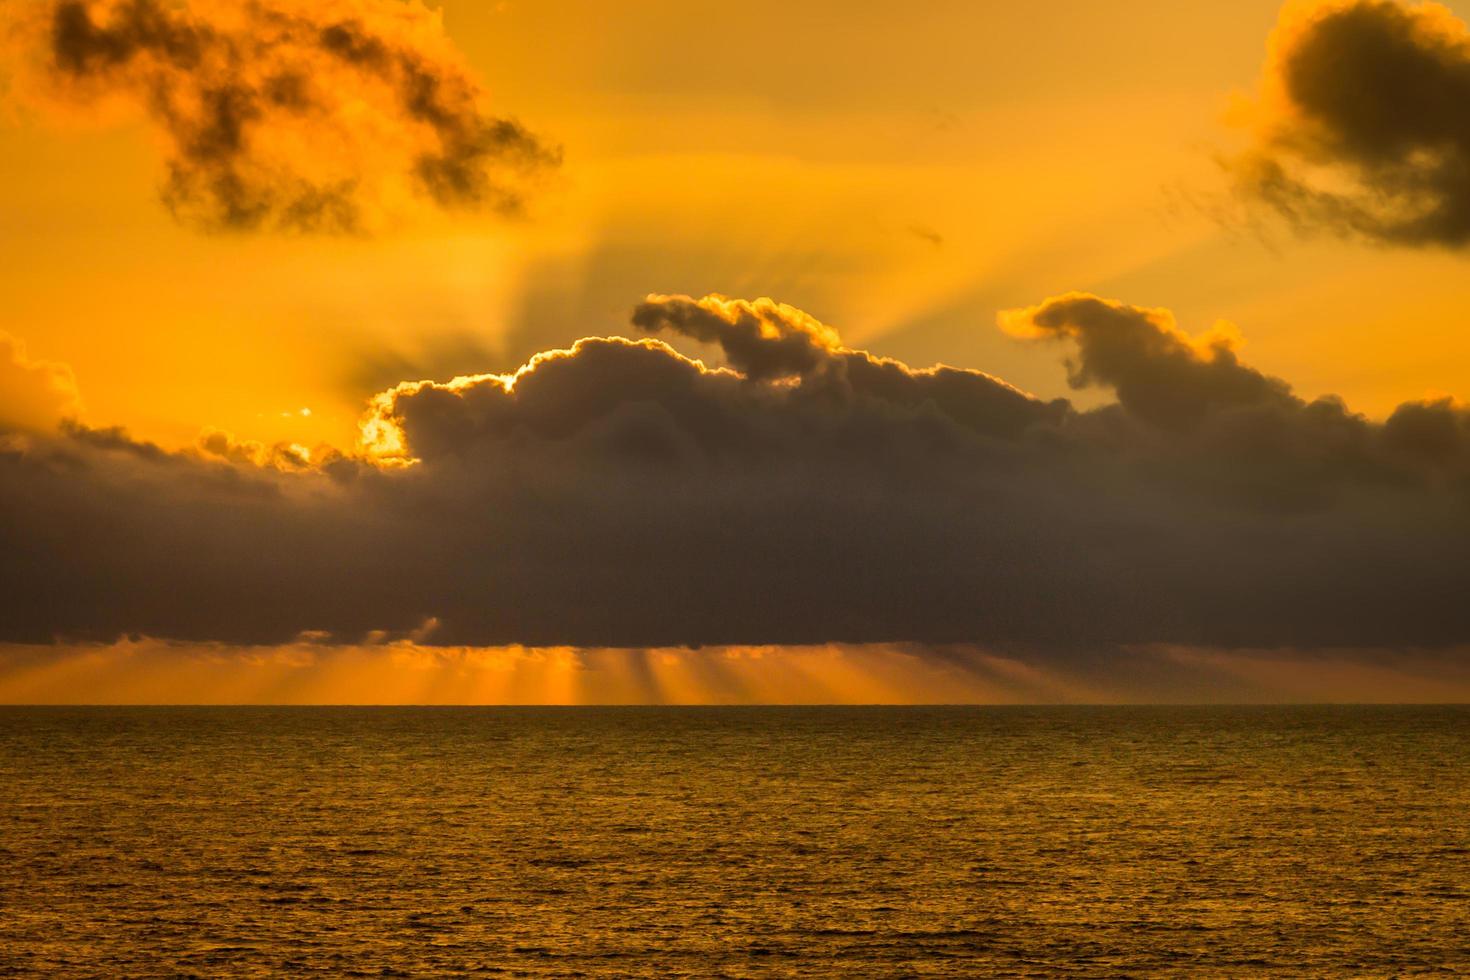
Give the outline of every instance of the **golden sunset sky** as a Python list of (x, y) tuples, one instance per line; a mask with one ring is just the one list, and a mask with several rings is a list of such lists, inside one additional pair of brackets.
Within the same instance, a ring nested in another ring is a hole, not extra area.
[(1325, 236), (1309, 241), (1214, 220), (1229, 201), (1214, 156), (1238, 146), (1230, 105), (1255, 91), (1278, 3), (1062, 2), (1041, 15), (1012, 4), (685, 3), (449, 2), (440, 7), (445, 30), (489, 90), (493, 106), (563, 146), (565, 163), (525, 220), (410, 212), (392, 232), (367, 238), (199, 234), (158, 207), (159, 136), (140, 113), (116, 109), (103, 121), (12, 111), (0, 135), (0, 281), (7, 332), (26, 340), (33, 357), (70, 363), (85, 397), (86, 418), (173, 446), (189, 445), (206, 425), (255, 439), (350, 444), (366, 396), (399, 380), (514, 368), (530, 354), (592, 334), (626, 332), (627, 311), (648, 292), (776, 297), (841, 328), (846, 341), (910, 363), (976, 366), (1044, 397), (1068, 394), (1062, 367), (1049, 351), (1022, 347), (993, 329), (994, 313), (1074, 288), (1172, 310), (1189, 331), (1229, 319), (1245, 332), (1251, 362), (1311, 395), (1333, 392), (1373, 416), (1430, 391), (1470, 391), (1470, 282), (1457, 255), (1391, 252)]
[[(193, 62), (173, 60), (155, 75), (129, 74), (142, 56), (166, 61), (155, 23), (239, 27), (234, 3), (0, 0), (8, 29), (0, 147), (0, 330), (24, 344), (24, 364), (68, 365), (78, 398), (63, 413), (88, 432), (123, 427), (129, 439), (193, 461), (203, 436), (362, 455), (369, 399), (402, 383), (513, 372), (535, 355), (595, 336), (645, 337), (629, 320), (646, 297), (771, 297), (839, 331), (841, 344), (921, 370), (937, 363), (985, 372), (1044, 402), (1066, 397), (1080, 414), (1113, 404), (1128, 382), (1070, 386), (1067, 348), (1022, 337), (1050, 331), (1086, 346), (1088, 312), (1051, 324), (1038, 304), (1076, 292), (1175, 317), (1160, 336), (1237, 335), (1229, 354), (1269, 378), (1284, 378), (1301, 402), (1337, 395), (1371, 435), (1403, 403), (1470, 395), (1470, 258), (1452, 237), (1333, 227), (1334, 196), (1284, 219), (1281, 198), (1244, 191), (1239, 160), (1293, 153), (1299, 119), (1279, 107), (1272, 51), (1304, 51), (1324, 10), (1413, 11), (1418, 50), (1469, 61), (1459, 5), (1439, 6), (1061, 0), (1044, 8), (976, 0), (919, 3), (506, 0), (502, 2), (372, 0), (266, 4), (281, 13), (313, 9), (312, 32), (360, 22), (402, 44), (478, 87), (465, 104), (525, 129), (524, 206), (447, 206), (394, 177), (353, 228), (213, 228), (168, 204), (169, 167), (180, 147), (158, 111), (159, 92), (184, 93)], [(169, 636), (119, 598), (117, 618), (31, 622), (32, 596), (0, 662), (0, 700), (1339, 700), (1452, 700), (1470, 695), (1457, 624), (1392, 641), (1295, 628), (1281, 634), (1118, 629), (1117, 640), (1149, 651), (1148, 664), (1114, 677), (1092, 660), (1036, 658), (957, 627), (911, 636), (898, 626), (831, 636), (820, 627), (714, 638), (720, 669), (696, 663), (703, 640), (671, 626), (590, 642), (595, 623), (563, 643), (537, 625), (454, 635), (451, 648), (421, 647), (395, 612), (368, 643), (358, 633), (324, 647), (311, 616), (261, 636), (185, 623)], [(314, 175), (386, 171), (411, 142), (360, 93), (304, 66), (289, 78), (336, 88), (331, 128), (278, 131), (245, 113), (247, 139)], [(679, 353), (755, 373), (679, 312), (647, 314)], [(1308, 167), (1361, 166), (1353, 180), (1400, 173), (1360, 150), (1348, 127), (1300, 152)], [(74, 14), (93, 31), (131, 24), (145, 55), (118, 55), (99, 32), (68, 56), (58, 26)], [(107, 582), (136, 572), (110, 565), (81, 574), (91, 600), (48, 585), (48, 605), (109, 603)], [(1388, 152), (1398, 164), (1470, 145), (1455, 124)], [(284, 48), (234, 56), (278, 59), (243, 76), (263, 93), (294, 55)], [(944, 642), (987, 648), (960, 668), (908, 645)], [(999, 329), (997, 314), (1030, 308), (1019, 329)], [(1444, 531), (1432, 540), (1457, 541), (1465, 526), (1457, 510)], [(797, 321), (765, 313), (767, 340)], [(1317, 660), (1276, 662), (1281, 650), (1316, 650)], [(867, 510), (864, 527), (885, 527), (886, 504)], [(583, 674), (547, 680), (569, 655)], [(376, 65), (360, 37), (350, 65)], [(429, 588), (415, 613), (440, 618)], [(1371, 513), (1424, 511), (1398, 499)], [(820, 479), (803, 499), (826, 511)], [(107, 490), (83, 490), (77, 496), (101, 508)], [(245, 585), (237, 594), (270, 605), (268, 593)], [(571, 539), (567, 561), (593, 561)], [(1300, 603), (1330, 618), (1327, 599)], [(1185, 358), (1215, 357), (1203, 340)], [(486, 585), (485, 603), (513, 601)], [(9, 500), (39, 499), (18, 483)]]

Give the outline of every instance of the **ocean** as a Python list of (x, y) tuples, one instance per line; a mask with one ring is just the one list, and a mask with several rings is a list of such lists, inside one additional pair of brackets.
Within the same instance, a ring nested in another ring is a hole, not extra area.
[(1470, 974), (1470, 707), (618, 708), (159, 708), (0, 708), (0, 975), (29, 977), (484, 976), (531, 977), (1380, 977)]

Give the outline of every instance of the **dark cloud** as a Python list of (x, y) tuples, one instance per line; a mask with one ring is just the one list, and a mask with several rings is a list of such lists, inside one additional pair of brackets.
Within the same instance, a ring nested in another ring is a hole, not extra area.
[(698, 302), (686, 297), (652, 297), (634, 310), (632, 323), (647, 331), (667, 329), (704, 343), (718, 344), (733, 367), (753, 380), (807, 374), (824, 365), (839, 343), (836, 333), (800, 310), (768, 300), (751, 302), (710, 299)]
[(1256, 149), (1233, 163), (1242, 187), (1304, 229), (1323, 227), (1395, 244), (1460, 248), (1470, 242), (1470, 73), (1470, 31), (1444, 7), (1430, 2), (1410, 5), (1389, 0), (1357, 0), (1286, 15), (1275, 36), (1260, 108), (1263, 115)]
[(634, 313), (640, 326), (718, 345), (730, 366), (712, 369), (653, 339), (590, 338), (537, 356), (516, 373), (401, 384), (372, 400), (358, 454), (273, 451), (212, 433), (186, 454), (141, 448), (122, 434), (73, 425), (56, 436), (9, 439), (0, 461), (0, 642), (144, 635), (187, 641), (278, 644), (305, 632), (350, 644), (386, 632), (431, 644), (619, 647), (888, 642), (975, 644), (1001, 651), (1091, 652), (1114, 646), (1436, 648), (1470, 640), (1470, 611), (1460, 595), (1470, 564), (1470, 416), (1448, 400), (1404, 405), (1384, 424), (1362, 418), (1331, 398), (1308, 402), (1238, 360), (1225, 329), (1189, 337), (1163, 312), (1073, 294), (1002, 316), (1008, 330), (1068, 344), (1075, 382), (1114, 389), (1118, 401), (1092, 411), (1035, 399), (981, 372), (942, 367), (920, 370), (843, 346), (832, 329), (777, 303), (653, 296)]
[(1285, 383), (1241, 364), (1234, 353), (1238, 338), (1232, 328), (1222, 325), (1199, 339), (1182, 334), (1169, 311), (1143, 309), (1105, 301), (1087, 294), (1072, 294), (1051, 300), (1037, 309), (1012, 311), (1003, 316), (1003, 325), (1019, 335), (1068, 339), (1077, 347), (1077, 358), (1068, 362), (1070, 383), (1076, 388), (1096, 386), (1114, 389), (1121, 405), (1136, 417), (1161, 427), (1191, 427), (1208, 416), (1233, 407), (1266, 406), (1290, 407), (1296, 403)]
[(169, 151), (162, 199), (181, 220), (208, 228), (346, 232), (366, 231), (412, 196), (423, 196), (443, 207), (518, 211), (529, 179), (557, 162), (558, 153), (511, 120), (485, 114), (483, 93), (443, 34), (436, 16), (416, 0), (186, 0), (48, 0), (27, 12), (29, 56), (39, 89), (54, 101), (87, 104), (120, 97), (138, 102), (165, 134)]
[(907, 227), (908, 232), (915, 237), (937, 248), (942, 248), (946, 242), (944, 236), (937, 231), (927, 226), (914, 224)]

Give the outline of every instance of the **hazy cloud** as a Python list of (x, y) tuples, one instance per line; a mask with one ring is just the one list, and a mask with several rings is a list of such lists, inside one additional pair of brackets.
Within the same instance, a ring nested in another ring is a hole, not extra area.
[(1242, 188), (1304, 229), (1326, 228), (1395, 244), (1464, 247), (1470, 240), (1470, 70), (1470, 32), (1447, 8), (1435, 3), (1406, 4), (1390, 0), (1352, 0), (1309, 8), (1289, 7), (1273, 37), (1263, 90), (1256, 108), (1257, 143), (1253, 150), (1232, 163)]
[(72, 370), (67, 365), (30, 360), (22, 342), (0, 330), (0, 435), (9, 430), (52, 430), (62, 419), (74, 416), (80, 409), (80, 400)]
[(417, 0), (234, 0), (48, 0), (24, 11), (18, 31), (32, 90), (53, 104), (93, 105), (123, 100), (140, 106), (164, 134), (168, 150), (162, 198), (179, 219), (208, 228), (343, 232), (365, 231), (416, 196), (444, 207), (518, 211), (529, 179), (557, 162), (558, 153), (513, 121), (485, 113), (485, 95), (443, 32), (439, 17)]
[(0, 642), (144, 635), (188, 641), (284, 643), (304, 633), (346, 644), (388, 632), (423, 644), (606, 647), (858, 643), (971, 644), (1017, 656), (1041, 650), (1073, 660), (1111, 646), (1172, 644), (1194, 647), (1428, 649), (1467, 642), (1470, 613), (1460, 594), (1470, 566), (1470, 415), (1450, 400), (1408, 404), (1382, 424), (1351, 413), (1335, 398), (1308, 402), (1240, 361), (1229, 328), (1188, 336), (1165, 313), (1072, 293), (1001, 317), (1008, 330), (1068, 345), (1075, 382), (1114, 389), (1118, 401), (1091, 411), (1036, 399), (980, 372), (942, 367), (921, 370), (845, 347), (831, 328), (775, 302), (652, 296), (634, 312), (638, 324), (718, 345), (728, 367), (707, 367), (654, 339), (592, 338), (538, 355), (516, 373), (400, 384), (373, 399), (356, 456), (318, 450), (288, 457), (211, 432), (195, 452), (169, 453), (80, 425), (0, 451)]

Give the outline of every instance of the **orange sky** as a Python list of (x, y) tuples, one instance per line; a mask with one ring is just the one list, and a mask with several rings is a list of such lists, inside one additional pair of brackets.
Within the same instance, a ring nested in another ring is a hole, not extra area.
[[(517, 121), (562, 156), (536, 180), (521, 215), (439, 208), (389, 187), (365, 234), (201, 231), (160, 206), (168, 139), (135, 98), (65, 108), (39, 98), (10, 38), (8, 96), (0, 104), (0, 332), (23, 341), (28, 360), (70, 367), (82, 421), (183, 450), (214, 429), (239, 439), (355, 449), (369, 397), (402, 382), (510, 372), (534, 355), (594, 335), (636, 336), (628, 315), (649, 293), (775, 298), (840, 329), (842, 343), (921, 368), (938, 362), (983, 370), (1043, 399), (1067, 397), (1086, 409), (1112, 400), (1109, 391), (1074, 391), (1058, 349), (997, 330), (996, 315), (1076, 290), (1172, 313), (1191, 336), (1230, 323), (1250, 366), (1288, 380), (1305, 400), (1332, 393), (1377, 421), (1402, 402), (1446, 392), (1470, 397), (1470, 284), (1463, 254), (1440, 248), (1389, 248), (1323, 233), (1304, 237), (1240, 206), (1221, 160), (1243, 147), (1279, 0), (1186, 5), (1168, 0), (1060, 0), (1045, 9), (973, 0), (899, 3), (527, 0), (438, 2), (444, 38), (425, 20), (432, 50), (483, 83), (491, 112)], [(322, 650), (311, 644), (251, 651), (137, 638), (106, 646), (0, 646), (0, 701), (783, 701), (1369, 699), (1437, 700), (1470, 696), (1464, 672), (1431, 658), (1384, 666), (1350, 654), (1302, 662), (1249, 651), (1154, 649), (1147, 654), (1174, 686), (1113, 684), (1098, 676), (970, 650), (965, 668), (913, 656), (901, 646), (619, 651), (429, 648), (406, 642)], [(720, 363), (717, 347), (670, 336), (677, 350)], [(372, 121), (359, 104), (346, 105), (347, 119)], [(20, 12), (29, 0), (0, 0), (0, 11)]]
[(149, 126), (124, 112), (101, 125), (11, 110), (0, 134), (0, 293), (6, 296), (5, 330), (27, 341), (34, 356), (72, 364), (86, 397), (87, 419), (181, 446), (212, 425), (255, 439), (350, 444), (364, 397), (412, 368), (440, 374), (511, 368), (529, 353), (592, 333), (626, 332), (626, 312), (647, 292), (776, 296), (840, 326), (849, 342), (920, 365), (940, 361), (981, 367), (1043, 396), (1066, 394), (1062, 369), (1048, 353), (1019, 346), (992, 329), (994, 312), (1075, 288), (1172, 309), (1190, 330), (1226, 318), (1242, 328), (1253, 364), (1291, 379), (1305, 395), (1335, 392), (1370, 414), (1430, 391), (1470, 390), (1470, 335), (1457, 326), (1470, 292), (1455, 256), (1390, 252), (1324, 238), (1303, 243), (1277, 228), (1266, 238), (1218, 225), (1208, 213), (1224, 186), (1211, 154), (1239, 141), (1222, 120), (1232, 97), (1255, 86), (1277, 4), (1060, 3), (1046, 17), (1003, 3), (937, 3), (911, 8), (827, 3), (682, 4), (480, 3), (443, 3), (444, 26), (504, 111), (563, 145), (566, 165), (525, 221), (412, 213), (395, 232), (364, 240), (202, 234), (176, 224), (155, 201), (161, 166)]
[(134, 639), (107, 646), (71, 647), (0, 646), (0, 704), (558, 704), (922, 704), (945, 703), (1036, 704), (1157, 703), (1462, 703), (1470, 699), (1470, 670), (1461, 658), (1417, 651), (1386, 659), (1354, 651), (1229, 651), (1162, 648), (1134, 651), (1126, 662), (1102, 658), (1090, 665), (1039, 665), (978, 650), (952, 649), (943, 654), (891, 645), (682, 649), (436, 648), (401, 642), (375, 646), (332, 646), (307, 642), (272, 648), (181, 645)]

